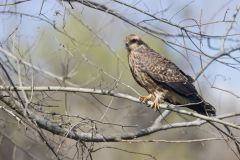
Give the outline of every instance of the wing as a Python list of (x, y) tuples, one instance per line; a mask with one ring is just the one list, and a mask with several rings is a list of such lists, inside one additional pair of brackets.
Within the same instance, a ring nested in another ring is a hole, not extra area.
[(192, 97), (193, 95), (197, 95), (197, 92), (195, 88), (192, 83), (193, 83), (193, 79), (182, 71), (173, 63), (167, 59), (163, 57), (157, 53), (153, 51), (147, 51), (149, 52), (142, 53), (140, 57), (143, 67), (144, 72), (146, 73), (156, 82), (167, 88), (171, 89), (181, 95), (185, 97)]

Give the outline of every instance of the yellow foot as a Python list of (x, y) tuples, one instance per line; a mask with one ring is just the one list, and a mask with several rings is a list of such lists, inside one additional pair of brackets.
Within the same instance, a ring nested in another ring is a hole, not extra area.
[(156, 100), (154, 100), (152, 105), (151, 106), (152, 110), (153, 108), (155, 112), (156, 111), (160, 109), (160, 100), (157, 96), (157, 98), (154, 99)]
[(152, 95), (150, 94), (147, 96), (140, 96), (139, 99), (142, 103), (146, 103), (147, 101), (151, 100)]

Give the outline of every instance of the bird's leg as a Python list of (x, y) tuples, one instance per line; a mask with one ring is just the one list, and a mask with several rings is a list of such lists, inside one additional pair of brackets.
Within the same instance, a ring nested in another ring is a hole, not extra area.
[(140, 96), (139, 98), (140, 102), (145, 103), (150, 100), (151, 100), (152, 94), (147, 95), (149, 96)]
[(154, 99), (152, 106), (151, 104), (151, 108), (155, 111), (159, 110), (160, 106), (160, 101), (159, 97), (156, 97), (155, 100)]
[(153, 108), (155, 112), (156, 111), (160, 109), (160, 105), (164, 98), (163, 94), (158, 94), (155, 96), (155, 100), (154, 100), (152, 105), (151, 106), (152, 110)]

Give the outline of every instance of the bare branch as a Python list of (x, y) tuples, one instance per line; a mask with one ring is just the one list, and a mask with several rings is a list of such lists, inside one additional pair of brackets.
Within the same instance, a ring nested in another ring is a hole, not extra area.
[[(202, 121), (198, 120), (190, 122), (184, 122), (161, 126), (154, 124), (148, 128), (144, 130), (142, 130), (135, 134), (131, 133), (119, 136), (107, 136), (99, 134), (94, 135), (87, 133), (82, 133), (70, 131), (61, 127), (57, 124), (51, 122), (51, 121), (47, 120), (40, 116), (33, 113), (34, 112), (27, 111), (32, 119), (37, 122), (40, 127), (49, 131), (55, 134), (66, 136), (73, 139), (77, 140), (99, 142), (109, 141), (108, 142), (118, 141), (122, 139), (131, 139), (148, 135), (156, 132), (161, 130), (165, 130), (173, 128), (186, 127), (195, 126), (199, 126), (209, 121), (214, 122), (231, 127), (236, 129), (240, 129), (240, 126), (220, 119), (235, 116), (239, 116), (240, 113), (234, 113), (234, 114), (218, 116), (218, 118), (210, 117), (202, 115), (197, 113), (185, 111), (176, 107), (182, 107), (187, 105), (170, 105), (167, 103), (163, 103), (165, 104), (161, 104), (161, 109), (164, 109), (176, 112), (178, 113), (195, 117), (202, 119)], [(72, 92), (89, 93), (94, 94), (107, 95), (115, 97), (122, 98), (130, 100), (134, 102), (140, 103), (139, 99), (126, 94), (113, 92), (113, 91), (94, 89), (84, 88), (62, 87), (57, 86), (39, 87), (33, 87), (27, 86), (29, 87), (14, 87), (18, 90), (31, 91), (57, 91)], [(13, 87), (8, 87), (0, 86), (0, 90), (10, 91), (13, 90)], [(153, 102), (148, 102), (149, 106)], [(193, 103), (188, 105), (194, 105)]]

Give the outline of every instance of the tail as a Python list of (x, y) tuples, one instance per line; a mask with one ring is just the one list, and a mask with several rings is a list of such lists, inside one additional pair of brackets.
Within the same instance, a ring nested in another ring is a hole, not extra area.
[(203, 102), (200, 104), (187, 107), (195, 111), (200, 114), (208, 116), (216, 116), (216, 109), (210, 104), (206, 102)]

